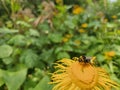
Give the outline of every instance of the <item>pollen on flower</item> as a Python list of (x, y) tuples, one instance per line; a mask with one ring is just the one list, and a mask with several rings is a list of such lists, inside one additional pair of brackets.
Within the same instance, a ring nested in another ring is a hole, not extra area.
[(52, 82), (51, 80), (50, 84), (54, 84), (55, 85), (52, 90), (107, 90), (118, 89), (119, 85), (115, 82), (111, 80), (107, 72), (103, 69), (90, 64), (91, 63), (86, 63), (72, 60), (70, 59), (65, 58), (61, 60), (60, 60), (57, 62), (55, 67), (56, 69), (56, 71), (52, 74), (51, 78)]

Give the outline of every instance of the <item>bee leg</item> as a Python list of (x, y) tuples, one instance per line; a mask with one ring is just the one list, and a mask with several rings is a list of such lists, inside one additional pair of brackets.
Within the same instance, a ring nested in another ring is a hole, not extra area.
[(84, 61), (80, 58), (77, 60), (80, 62)]
[(78, 57), (73, 57), (72, 60), (77, 61), (78, 61)]

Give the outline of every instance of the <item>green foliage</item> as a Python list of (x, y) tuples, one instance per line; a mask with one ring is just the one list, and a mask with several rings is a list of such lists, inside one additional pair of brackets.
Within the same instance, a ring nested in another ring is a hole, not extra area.
[(8, 88), (8, 90), (18, 90), (22, 84), (25, 80), (27, 72), (27, 68), (23, 68), (17, 71), (12, 72), (14, 71), (7, 71), (0, 69), (0, 76), (1, 74), (0, 78), (1, 80), (0, 81), (0, 85), (3, 86), (1, 85), (6, 84)]
[(26, 68), (21, 70), (20, 70), (16, 72), (6, 72), (3, 77), (4, 79), (4, 81), (8, 88), (8, 90), (18, 90), (19, 88), (25, 80), (26, 79), (27, 69)]
[(10, 44), (12, 44), (16, 46), (24, 46), (26, 43), (26, 39), (25, 41), (26, 38), (22, 35), (16, 35), (12, 37), (8, 42)]
[(3, 51), (1, 52), (0, 53), (0, 58), (3, 58), (8, 57), (12, 54), (13, 50), (11, 46), (7, 45), (1, 45), (0, 47), (0, 51)]
[[(83, 55), (90, 56), (96, 56), (96, 65), (102, 67), (106, 69), (110, 75), (111, 79), (112, 79), (119, 83), (120, 74), (119, 70), (120, 66), (120, 25), (119, 26), (120, 20), (120, 15), (119, 11), (120, 1), (112, 2), (114, 3), (108, 2), (104, 2), (105, 0), (102, 1), (98, 0), (88, 0), (84, 1), (76, 0), (77, 1), (71, 0), (65, 0), (61, 3), (53, 2), (48, 2), (43, 0), (44, 2), (37, 0), (35, 3), (34, 0), (0, 0), (0, 11), (1, 9), (0, 18), (0, 90), (15, 90), (52, 90), (52, 85), (48, 84), (50, 81), (49, 73), (54, 71), (53, 67), (53, 63), (63, 58), (71, 58), (77, 56)], [(74, 6), (76, 4), (80, 7), (77, 9), (83, 8), (83, 12), (79, 12), (79, 10), (73, 11), (75, 10)]]
[(41, 80), (35, 87), (36, 88), (30, 89), (28, 90), (48, 90), (52, 89), (52, 86), (47, 84), (49, 83), (47, 82), (50, 82), (50, 80), (48, 76), (44, 76)]
[(32, 50), (28, 49), (26, 50), (21, 54), (20, 61), (21, 62), (28, 66), (30, 68), (35, 67), (37, 65), (38, 61), (38, 55)]

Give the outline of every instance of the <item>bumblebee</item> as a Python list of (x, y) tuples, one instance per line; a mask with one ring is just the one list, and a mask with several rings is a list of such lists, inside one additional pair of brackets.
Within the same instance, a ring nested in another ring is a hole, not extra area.
[(91, 57), (82, 56), (78, 57), (74, 57), (72, 58), (74, 61), (83, 62), (86, 64), (87, 63), (94, 64), (95, 57)]

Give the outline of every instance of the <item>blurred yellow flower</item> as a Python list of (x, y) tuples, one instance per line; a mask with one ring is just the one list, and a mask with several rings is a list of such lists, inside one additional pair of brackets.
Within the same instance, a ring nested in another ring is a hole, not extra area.
[(78, 45), (80, 45), (81, 41), (80, 43), (80, 40), (75, 40), (74, 43)]
[(73, 8), (72, 13), (75, 14), (79, 14), (83, 12), (85, 10), (83, 8), (78, 5), (74, 5)]
[(87, 28), (88, 24), (86, 23), (84, 23), (80, 26), (83, 28)]
[(66, 42), (74, 35), (70, 34), (66, 34), (63, 38), (64, 39), (61, 41)]
[(109, 60), (111, 60), (113, 56), (114, 58), (115, 54), (115, 51), (108, 51), (110, 52), (105, 52), (105, 58)]
[(69, 38), (63, 37), (62, 41), (65, 43), (65, 42), (69, 41)]
[(98, 13), (97, 11), (97, 16), (101, 18), (103, 18), (105, 16), (104, 12), (100, 11)]
[(117, 16), (115, 15), (112, 16), (113, 19), (117, 19)]
[(79, 29), (78, 32), (80, 33), (82, 33), (87, 32), (83, 29)]
[(74, 35), (70, 34), (66, 34), (65, 36), (66, 38), (70, 38)]
[(114, 89), (118, 89), (119, 85), (115, 82), (111, 80), (107, 72), (103, 69), (99, 67), (94, 67), (96, 66), (89, 64), (91, 63), (87, 63), (76, 61), (69, 59), (63, 58), (65, 59), (60, 60), (57, 62), (55, 67), (56, 69), (56, 71), (52, 74), (51, 78), (52, 82), (51, 80), (50, 84), (55, 84), (55, 85), (52, 90), (112, 90), (114, 87)]
[(63, 0), (55, 0), (56, 3), (62, 5), (63, 4)]
[(57, 10), (56, 12), (55, 10), (53, 13), (54, 16), (57, 16), (58, 14)]
[(120, 30), (116, 30), (116, 33), (120, 35)]
[(108, 21), (108, 19), (106, 17), (104, 20), (103, 18), (103, 23), (107, 23)]

